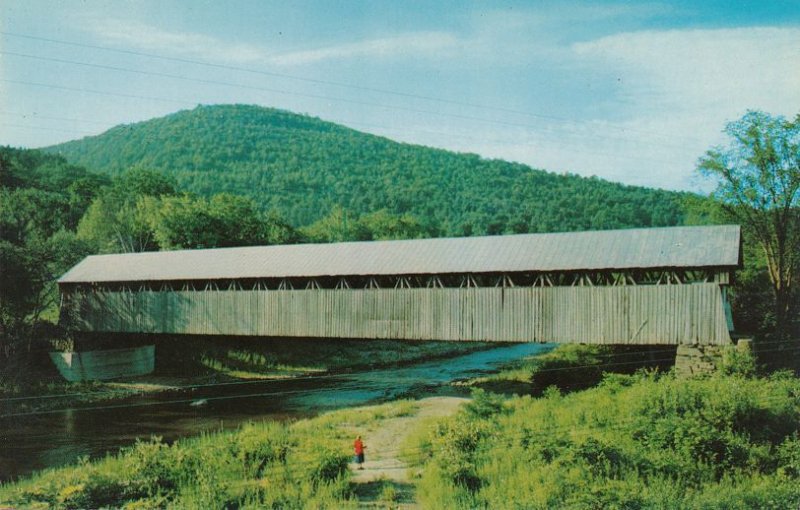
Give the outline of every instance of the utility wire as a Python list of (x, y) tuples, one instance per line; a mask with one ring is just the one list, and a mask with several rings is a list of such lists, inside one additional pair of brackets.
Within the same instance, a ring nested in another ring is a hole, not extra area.
[(365, 391), (385, 389), (385, 385), (381, 384), (379, 385), (355, 387), (353, 388), (320, 388), (289, 390), (220, 396), (198, 397), (187, 399), (150, 402), (139, 402), (92, 407), (74, 408), (66, 408), (41, 411), (35, 411), (0, 415), (0, 418), (53, 414), (69, 411), (75, 412), (120, 409), (136, 408), (176, 404), (190, 404), (201, 400), (206, 402), (275, 396), (293, 395), (311, 393), (324, 393), (354, 391)]
[[(258, 384), (276, 384), (300, 381), (317, 381), (329, 379), (362, 377), (371, 375), (375, 371), (365, 370), (364, 371), (303, 376), (264, 380), (228, 381), (219, 383), (198, 384), (170, 387), (164, 391), (184, 391), (205, 388), (223, 387)], [(68, 397), (95, 396), (106, 394), (113, 395), (119, 393), (119, 390), (109, 390), (102, 392), (88, 392), (64, 394), (57, 394), (21, 397), (0, 398), (0, 402)], [(674, 349), (658, 350), (645, 353), (612, 353), (600, 355), (601, 358), (610, 358), (635, 355), (666, 354), (672, 353)], [(537, 372), (545, 372), (613, 365), (615, 363), (604, 363), (602, 364), (590, 364), (565, 367), (558, 367), (540, 370)], [(525, 358), (535, 358), (540, 354), (530, 354)], [(668, 358), (660, 361), (668, 361), (673, 358)], [(141, 392), (147, 394), (146, 390)]]
[[(220, 69), (244, 72), (253, 74), (295, 80), (315, 84), (320, 84), (371, 92), (458, 106), (508, 113), (562, 122), (574, 122), (573, 119), (500, 107), (429, 96), (363, 86), (348, 83), (317, 79), (257, 69), (214, 63), (201, 60), (189, 59), (108, 47), (42, 37), (0, 30), (0, 34), (7, 36), (71, 46), (87, 48), (122, 54), (126, 54), (167, 61), (186, 63)], [(661, 133), (609, 125), (604, 128), (616, 130), (627, 133), (637, 133), (670, 139), (674, 137)], [(681, 137), (688, 141), (693, 139), (689, 137)]]
[(114, 124), (114, 122), (110, 121), (105, 122), (94, 120), (83, 119), (67, 117), (54, 116), (42, 115), (35, 112), (31, 113), (24, 113), (2, 110), (0, 110), (0, 113), (13, 116), (20, 117), (27, 119), (37, 119), (54, 120), (70, 122), (74, 122), (94, 124), (103, 126), (107, 126), (110, 124)]
[[(530, 429), (523, 429), (513, 434), (504, 434), (495, 438), (509, 444), (514, 444), (515, 440), (526, 437), (535, 440), (540, 437), (557, 433), (568, 432), (571, 438), (580, 435), (587, 435), (607, 429), (611, 426), (617, 427), (645, 419), (639, 416), (632, 416), (621, 420), (617, 420), (612, 424), (595, 423), (577, 427), (568, 424), (564, 425), (551, 424)], [(432, 458), (435, 453), (436, 445), (421, 445), (421, 446), (379, 450), (371, 449), (372, 453), (380, 451), (381, 457), (394, 455), (399, 453), (404, 454), (406, 458), (411, 457), (410, 466), (420, 464)], [(274, 463), (266, 468), (259, 471), (258, 478), (262, 479), (279, 471), (295, 469), (299, 465), (303, 467), (312, 467), (316, 465), (313, 461), (294, 461), (290, 459), (284, 464)], [(770, 396), (765, 399), (759, 400), (759, 402), (784, 400), (782, 396)], [(205, 445), (210, 446), (214, 449), (225, 449), (225, 445)], [(236, 433), (236, 430), (225, 432), (232, 435)], [(423, 451), (430, 452), (424, 456)], [(399, 461), (406, 463), (403, 459)], [(288, 445), (290, 449), (293, 445)]]
[(155, 101), (195, 106), (199, 103), (182, 100), (170, 99), (161, 97), (116, 93), (91, 89), (63, 86), (44, 83), (2, 78), (0, 82), (10, 83), (54, 89), (59, 90), (74, 91), (78, 92), (117, 97)]
[[(203, 398), (199, 396), (195, 398), (153, 402), (145, 402), (87, 407), (51, 409), (51, 410), (4, 414), (0, 415), (0, 419), (14, 417), (53, 414), (69, 411), (75, 412), (144, 407), (159, 405), (190, 403), (200, 400), (212, 401), (217, 400), (228, 400), (242, 398), (250, 398), (268, 396), (277, 396), (303, 393), (330, 392), (362, 391), (382, 389), (386, 389), (385, 383), (373, 383), (381, 386), (367, 386), (348, 388), (330, 388), (295, 390), (224, 396)], [(536, 373), (575, 370), (580, 368), (618, 366), (642, 363), (639, 361), (630, 362), (595, 364), (580, 366), (561, 367), (543, 370)], [(786, 352), (800, 350), (800, 346), (795, 348), (766, 350), (758, 351), (763, 353), (770, 352)], [(669, 362), (674, 358), (664, 358), (659, 360), (653, 360), (652, 363)], [(438, 383), (433, 386), (440, 386), (449, 383)]]
[[(221, 86), (300, 97), (330, 101), (336, 101), (363, 106), (402, 111), (427, 115), (433, 115), (477, 122), (501, 125), (527, 129), (540, 129), (535, 126), (529, 124), (505, 121), (469, 115), (442, 112), (373, 102), (319, 94), (312, 94), (260, 86), (254, 86), (224, 81), (196, 78), (175, 74), (141, 70), (93, 63), (47, 57), (0, 50), (0, 54), (43, 61), (88, 67), (93, 68), (180, 80), (212, 85)], [(592, 134), (585, 135), (573, 135), (578, 137), (630, 142), (629, 140)], [(635, 142), (675, 148), (683, 148), (681, 145), (644, 141)]]
[(57, 128), (53, 128), (42, 126), (35, 126), (19, 124), (3, 122), (0, 122), (0, 124), (5, 126), (20, 129), (29, 129), (50, 131), (68, 133), (89, 134), (94, 132), (88, 131), (74, 130), (70, 130)]
[[(339, 126), (372, 136), (384, 138), (390, 135), (380, 135), (357, 130), (349, 127), (351, 125), (358, 125), (395, 131), (403, 131), (413, 133), (443, 135), (451, 139), (458, 138), (466, 139), (480, 142), (491, 141), (496, 144), (513, 147), (520, 145), (509, 140), (490, 137), (478, 137), (442, 131), (424, 130), (419, 130), (367, 123), (346, 121)], [(531, 133), (535, 141), (552, 143), (569, 148), (571, 153), (595, 156), (602, 156), (635, 161), (664, 163), (663, 159), (615, 153), (607, 151), (589, 151), (577, 149), (562, 138), (545, 137), (538, 133)], [(90, 134), (99, 137), (103, 134), (88, 131), (57, 129), (62, 132), (80, 134)], [(106, 131), (111, 129), (122, 128), (128, 129), (130, 125), (120, 124), (107, 127)], [(264, 125), (252, 124), (250, 125), (242, 125), (239, 127), (263, 129)], [(55, 128), (25, 126), (29, 129), (58, 130)], [(81, 122), (92, 122), (79, 119), (71, 119), (60, 117), (59, 120), (71, 120)], [(153, 135), (141, 138), (145, 140), (158, 140)], [(97, 91), (82, 90), (89, 93), (98, 93)], [(37, 82), (36, 86), (49, 86)], [(520, 163), (527, 167), (532, 168), (528, 164)], [(414, 144), (428, 147), (417, 142)], [(115, 95), (112, 93), (103, 93), (107, 95)], [(184, 104), (200, 104), (187, 102)], [(173, 101), (168, 98), (163, 101)], [(54, 87), (58, 89), (67, 87)], [(544, 170), (549, 173), (555, 173)]]
[[(345, 379), (369, 376), (378, 371), (395, 369), (389, 369), (365, 370), (354, 372), (316, 374), (276, 379), (266, 379), (197, 384), (168, 387), (163, 391), (185, 391), (206, 388), (226, 387), (258, 384), (267, 385), (272, 384), (291, 383), (299, 381), (320, 381), (332, 379)], [(597, 367), (619, 366), (640, 363), (656, 363), (673, 361), (674, 357), (667, 358), (635, 360), (627, 362), (615, 362), (593, 363), (581, 365), (571, 365), (567, 367), (557, 367), (536, 370), (536, 374)], [(111, 389), (106, 391), (57, 394), (0, 398), (0, 402), (88, 396), (113, 395), (118, 394), (120, 390)], [(672, 355), (678, 346), (676, 345), (671, 348), (639, 352), (622, 352), (602, 353), (595, 356), (608, 360), (616, 358), (639, 356), (643, 357), (664, 354)], [(548, 353), (532, 353), (510, 363), (519, 362), (529, 359), (534, 362), (538, 357)], [(785, 343), (782, 341), (776, 340), (772, 341), (759, 342), (754, 345), (754, 351), (757, 347)], [(775, 352), (783, 349), (764, 350), (758, 349), (757, 352)], [(134, 393), (149, 394), (145, 389)], [(468, 356), (482, 351), (475, 352), (462, 355)]]

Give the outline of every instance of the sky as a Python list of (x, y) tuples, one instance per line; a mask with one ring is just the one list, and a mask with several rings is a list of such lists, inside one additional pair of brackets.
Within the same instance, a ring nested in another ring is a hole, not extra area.
[(118, 124), (134, 123), (203, 104), (255, 104), (302, 113), (400, 141), (524, 163), (535, 168), (598, 177), (627, 184), (701, 192), (710, 185), (695, 175), (696, 162), (711, 147), (726, 142), (723, 127), (753, 109), (792, 118), (800, 113), (800, 0), (623, 2), (603, 1), (343, 1), (199, 0), (81, 1), (1, 0), (0, 5), (0, 145), (34, 148), (98, 134)]

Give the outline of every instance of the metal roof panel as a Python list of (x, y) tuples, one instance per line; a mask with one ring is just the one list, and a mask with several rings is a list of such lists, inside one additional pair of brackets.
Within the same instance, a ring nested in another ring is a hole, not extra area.
[(306, 277), (330, 276), (525, 272), (652, 268), (671, 268), (735, 267), (739, 265), (740, 227), (733, 225), (720, 226), (678, 227), (476, 237), (267, 246), (97, 255), (87, 257), (60, 278), (59, 283), (68, 283)]

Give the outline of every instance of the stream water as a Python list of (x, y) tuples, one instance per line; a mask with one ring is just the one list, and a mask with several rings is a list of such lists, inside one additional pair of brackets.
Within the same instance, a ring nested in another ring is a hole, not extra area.
[(215, 385), (134, 397), (108, 405), (97, 404), (87, 409), (66, 409), (37, 414), (0, 418), (0, 481), (14, 479), (40, 469), (73, 463), (81, 456), (99, 457), (154, 435), (170, 440), (199, 434), (203, 432), (234, 428), (247, 421), (267, 419), (284, 420), (308, 417), (324, 411), (393, 400), (398, 398), (469, 392), (447, 384), (453, 381), (496, 372), (500, 366), (514, 360), (548, 351), (553, 346), (538, 344), (513, 344), (452, 358), (394, 368), (381, 369), (341, 375)]

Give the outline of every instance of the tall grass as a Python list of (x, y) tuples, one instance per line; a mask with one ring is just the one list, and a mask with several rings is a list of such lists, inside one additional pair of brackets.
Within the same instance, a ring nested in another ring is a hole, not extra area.
[(420, 447), (428, 451), (417, 493), (425, 508), (721, 508), (798, 508), (800, 496), (800, 380), (784, 374), (762, 379), (722, 374), (703, 379), (681, 380), (668, 375), (639, 374), (635, 375), (606, 375), (598, 387), (565, 395), (551, 389), (542, 398), (520, 397), (504, 400), (490, 394), (477, 392), (472, 404), (451, 419), (439, 423)]

